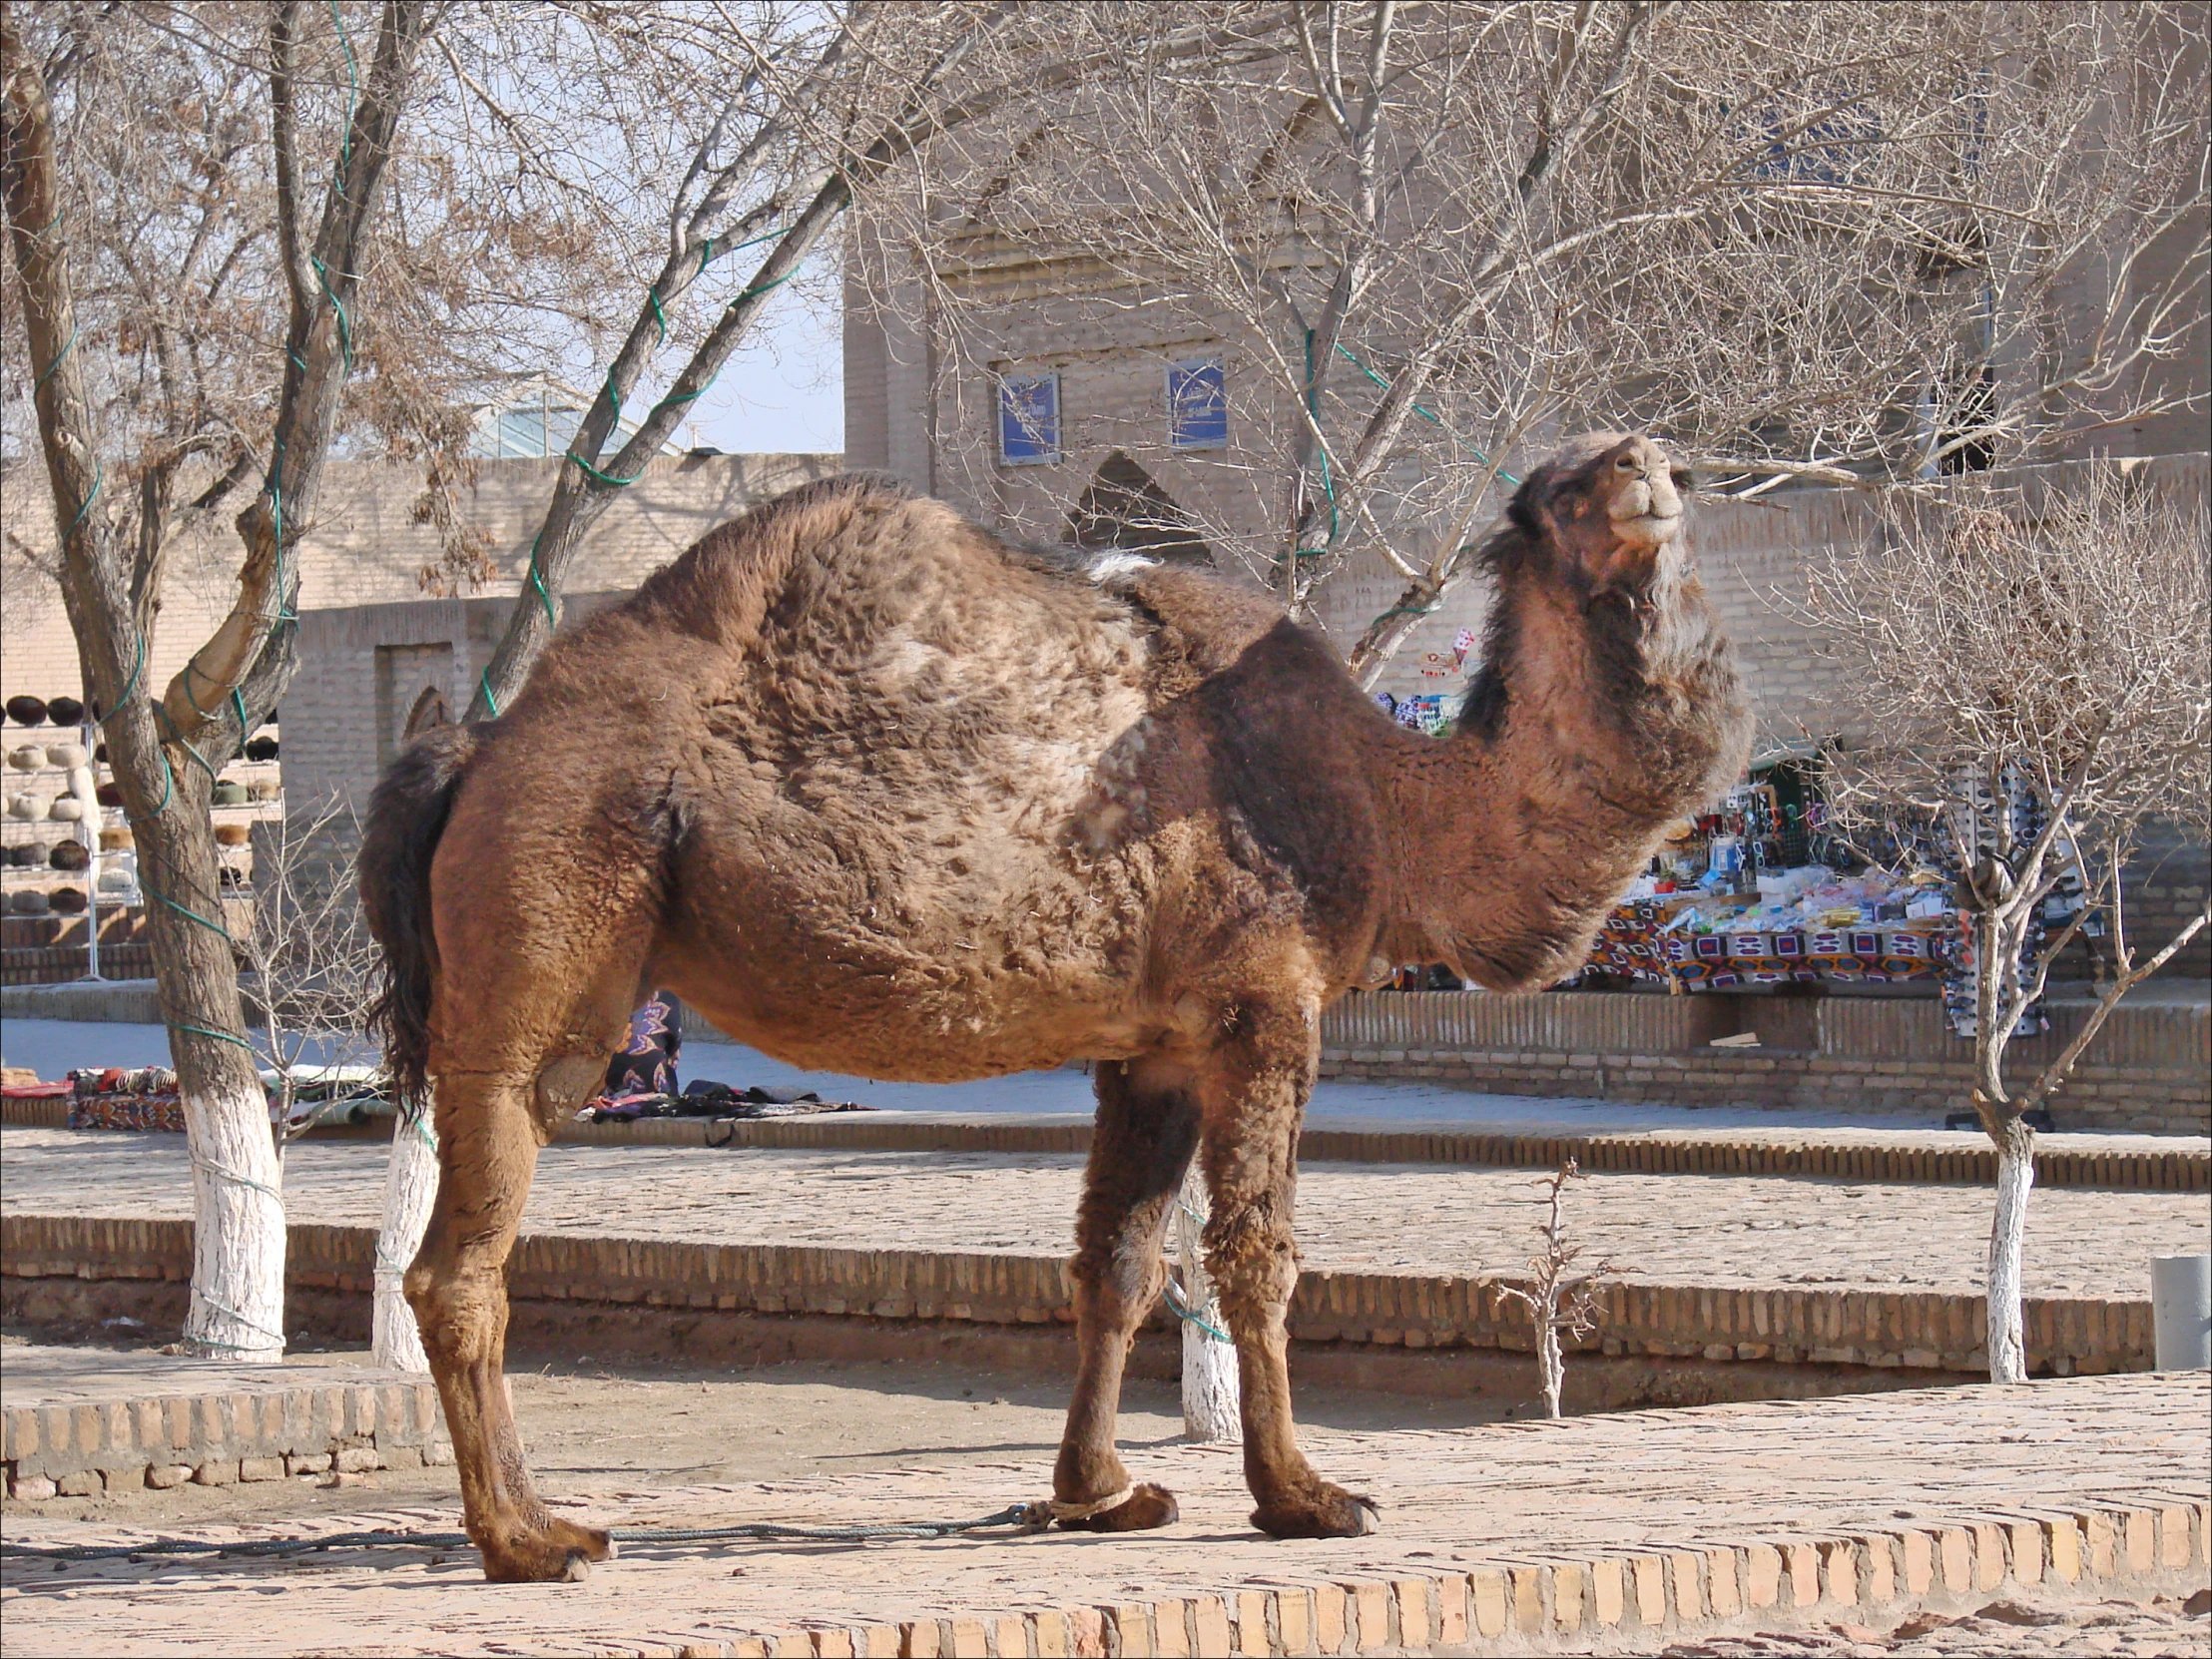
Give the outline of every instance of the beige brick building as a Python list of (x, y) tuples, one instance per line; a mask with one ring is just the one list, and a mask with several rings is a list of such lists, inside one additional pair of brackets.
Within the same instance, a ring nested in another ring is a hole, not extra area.
[[(335, 792), (362, 804), (417, 699), (435, 693), (454, 712), (465, 706), (513, 600), (561, 460), (485, 460), (464, 502), (465, 516), (491, 540), (498, 572), (476, 597), (449, 600), (427, 596), (417, 574), (438, 557), (435, 530), (411, 517), (420, 482), (412, 471), (371, 462), (332, 462), (325, 475), (315, 527), (301, 542), (300, 666), (278, 710), (285, 791), (295, 801)], [(571, 621), (636, 585), (711, 528), (776, 493), (840, 469), (836, 455), (705, 455), (655, 459), (635, 485), (618, 495), (589, 536), (568, 591)], [(79, 694), (77, 655), (56, 584), (36, 553), (54, 543), (51, 509), (41, 470), (11, 467), (0, 479), (5, 528), (11, 538), (0, 627), (4, 695)], [(150, 683), (165, 684), (225, 614), (235, 594), (237, 543), (227, 517), (221, 515), (182, 540), (150, 660)]]

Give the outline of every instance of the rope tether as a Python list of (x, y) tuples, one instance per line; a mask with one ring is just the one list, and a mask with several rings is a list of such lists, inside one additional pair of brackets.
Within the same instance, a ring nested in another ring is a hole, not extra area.
[[(0, 1539), (0, 1555), (54, 1561), (58, 1569), (71, 1563), (167, 1556), (222, 1556), (276, 1557), (343, 1548), (467, 1549), (475, 1546), (466, 1533), (373, 1530), (332, 1534), (317, 1538), (251, 1539), (227, 1542), (163, 1537), (135, 1543), (108, 1545), (38, 1545)], [(803, 1526), (772, 1523), (752, 1523), (721, 1527), (617, 1528), (609, 1534), (615, 1544), (660, 1544), (753, 1541), (776, 1542), (858, 1542), (879, 1539), (931, 1539), (999, 1527), (1019, 1527), (1028, 1522), (1034, 1505), (1017, 1502), (978, 1519), (864, 1526)]]

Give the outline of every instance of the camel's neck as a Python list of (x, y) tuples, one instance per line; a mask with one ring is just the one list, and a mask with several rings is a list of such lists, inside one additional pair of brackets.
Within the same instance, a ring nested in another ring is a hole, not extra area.
[(1382, 948), (1398, 960), (1443, 960), (1495, 988), (1537, 988), (1579, 965), (1591, 932), (1675, 819), (1709, 801), (1742, 764), (1749, 726), (1732, 663), (1699, 585), (1679, 556), (1666, 561), (1649, 597), (1632, 606), (1618, 595), (1590, 601), (1539, 574), (1508, 570), (1501, 579), (1482, 669), (1472, 684), (1458, 734), (1448, 741), (1395, 749), (1382, 787), (1400, 841), (1392, 935)]

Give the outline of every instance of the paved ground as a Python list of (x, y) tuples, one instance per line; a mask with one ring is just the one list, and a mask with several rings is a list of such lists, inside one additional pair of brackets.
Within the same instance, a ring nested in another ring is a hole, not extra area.
[[(1001, 1463), (1011, 1456), (1049, 1459), (1059, 1442), (1067, 1399), (1067, 1382), (925, 1363), (798, 1364), (742, 1369), (626, 1359), (611, 1366), (582, 1358), (508, 1373), (517, 1417), (535, 1468), (548, 1488), (566, 1496), (615, 1499), (645, 1483), (756, 1482), (883, 1468)], [(9, 1405), (224, 1391), (229, 1376), (268, 1385), (277, 1373), (303, 1387), (370, 1363), (367, 1353), (288, 1353), (282, 1367), (232, 1367), (135, 1350), (40, 1346), (0, 1337), (0, 1399)], [(10, 1513), (45, 1518), (127, 1520), (187, 1533), (205, 1524), (347, 1512), (365, 1501), (353, 1487), (337, 1488), (304, 1478), (52, 1499)], [(1308, 1385), (1298, 1391), (1301, 1432), (1318, 1449), (1351, 1432), (1459, 1427), (1504, 1418), (1507, 1408), (1494, 1398), (1418, 1398)], [(1126, 1446), (1149, 1448), (1179, 1442), (1183, 1423), (1176, 1384), (1139, 1379), (1125, 1386), (1119, 1436)], [(453, 1498), (456, 1478), (449, 1467), (376, 1471), (366, 1482), (379, 1503), (435, 1503)]]
[(1678, 1659), (1768, 1659), (1772, 1656), (1817, 1656), (1821, 1659), (1979, 1659), (1991, 1655), (2113, 1655), (2125, 1659), (2201, 1659), (2212, 1650), (2212, 1591), (2193, 1594), (2081, 1601), (2027, 1591), (1994, 1596), (1967, 1613), (1916, 1613), (1895, 1623), (1840, 1620), (1813, 1630), (1763, 1632), (1669, 1645), (1661, 1651)]
[[(541, 1154), (525, 1231), (784, 1244), (822, 1243), (1068, 1254), (1082, 1160), (1066, 1155), (556, 1146)], [(1568, 1225), (1591, 1261), (1608, 1260), (1619, 1277), (1708, 1285), (1797, 1284), (1979, 1290), (1991, 1196), (1980, 1188), (1808, 1178), (1669, 1176), (1599, 1173), (1572, 1189)], [(1535, 1177), (1527, 1171), (1328, 1163), (1308, 1166), (1300, 1179), (1300, 1238), (1314, 1267), (1448, 1273), (1518, 1271), (1531, 1252), (1540, 1215)], [(2150, 1257), (2206, 1251), (2212, 1224), (2203, 1195), (2040, 1189), (2031, 1202), (2025, 1288), (2033, 1295), (2147, 1296)], [(13, 1128), (0, 1135), (0, 1200), (11, 1212), (189, 1217), (192, 1195), (183, 1138)], [(366, 1225), (379, 1219), (384, 1146), (309, 1140), (289, 1148), (285, 1180), (293, 1220)]]
[[(1310, 1122), (1445, 1124), (1511, 1133), (1757, 1130), (1788, 1132), (1864, 1129), (1897, 1139), (1901, 1131), (1940, 1131), (1940, 1112), (1890, 1113), (1651, 1106), (1566, 1098), (1485, 1094), (1408, 1080), (1382, 1082), (1323, 1081), (1307, 1113)], [(799, 1070), (735, 1044), (687, 1040), (680, 1065), (683, 1079), (711, 1079), (741, 1087), (812, 1088), (828, 1099), (851, 1099), (885, 1110), (946, 1112), (969, 1116), (1009, 1114), (1093, 1114), (1090, 1078), (1074, 1069), (1027, 1073), (964, 1084), (900, 1084)], [(58, 1078), (77, 1067), (168, 1064), (167, 1036), (157, 1025), (10, 1019), (0, 1026), (0, 1050), (8, 1064), (33, 1067), (45, 1078)], [(2100, 1134), (2051, 1137), (2056, 1145), (2084, 1150), (2100, 1147), (2138, 1149), (2147, 1141), (2204, 1147), (2206, 1138)], [(1976, 1144), (1976, 1135), (1954, 1144)]]
[[(1163, 1532), (1106, 1537), (1062, 1533), (854, 1545), (698, 1547), (637, 1544), (578, 1586), (488, 1587), (464, 1553), (333, 1551), (288, 1561), (120, 1562), (55, 1571), (11, 1566), (0, 1602), (12, 1653), (413, 1653), (666, 1652), (799, 1624), (880, 1626), (923, 1616), (975, 1622), (979, 1640), (1001, 1613), (1206, 1595), (1237, 1587), (1462, 1573), (1499, 1560), (1840, 1534), (2070, 1505), (2202, 1501), (2212, 1487), (2212, 1455), (2202, 1429), (2212, 1389), (2204, 1378), (2134, 1376), (1445, 1429), (1345, 1433), (1316, 1446), (1327, 1471), (1381, 1500), (1385, 1528), (1371, 1538), (1283, 1544), (1251, 1532), (1235, 1449), (1154, 1444), (1130, 1452), (1132, 1472), (1178, 1491), (1184, 1518)], [(649, 1479), (571, 1511), (622, 1525), (714, 1525), (764, 1518), (826, 1525), (972, 1516), (1044, 1490), (1048, 1457), (1022, 1446), (998, 1461), (743, 1484), (658, 1485)], [(13, 1515), (8, 1536), (46, 1542), (128, 1541), (146, 1534), (108, 1519), (75, 1523)], [(444, 1530), (456, 1523), (452, 1506), (361, 1504), (346, 1524)], [(194, 1529), (203, 1537), (294, 1535), (308, 1527), (264, 1522)], [(1702, 1652), (1852, 1651), (1834, 1643), (1790, 1649), (1704, 1646)]]

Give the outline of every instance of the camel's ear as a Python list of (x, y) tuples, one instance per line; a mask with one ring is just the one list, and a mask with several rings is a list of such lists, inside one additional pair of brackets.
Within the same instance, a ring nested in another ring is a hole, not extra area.
[(443, 695), (435, 687), (426, 687), (413, 704), (403, 729), (402, 744), (410, 744), (424, 733), (453, 723)]

